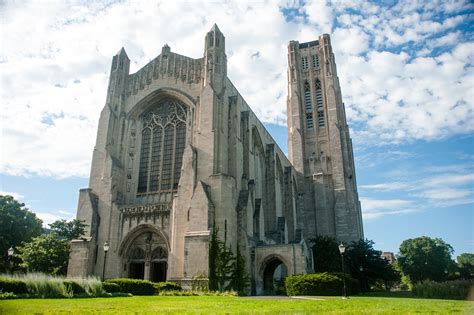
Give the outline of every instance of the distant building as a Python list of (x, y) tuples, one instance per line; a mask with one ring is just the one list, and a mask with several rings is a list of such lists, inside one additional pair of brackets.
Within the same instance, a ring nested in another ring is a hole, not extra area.
[(395, 256), (393, 252), (382, 252), (381, 255), (381, 257), (388, 261), (391, 264), (395, 262), (396, 260)]
[[(77, 218), (85, 221), (88, 227), (85, 237), (72, 242), (68, 276), (103, 275), (107, 278), (129, 277), (159, 281), (170, 280), (186, 284), (196, 275), (209, 273), (208, 248), (211, 230), (216, 226), (222, 239), (235, 250), (238, 245), (246, 261), (247, 272), (251, 278), (251, 292), (256, 295), (273, 289), (273, 276), (312, 272), (312, 256), (306, 240), (317, 235), (326, 235), (347, 242), (363, 239), (362, 219), (357, 190), (352, 148), (329, 35), (321, 35), (318, 40), (306, 43), (290, 42), (288, 48), (288, 132), (289, 154), (287, 158), (227, 76), (227, 61), (224, 36), (215, 24), (205, 37), (204, 57), (195, 59), (176, 54), (165, 44), (160, 55), (134, 74), (129, 73), (130, 60), (123, 49), (113, 58), (106, 103), (101, 113), (92, 163), (89, 188), (80, 190)], [(102, 245), (107, 241), (110, 247), (106, 257)]]

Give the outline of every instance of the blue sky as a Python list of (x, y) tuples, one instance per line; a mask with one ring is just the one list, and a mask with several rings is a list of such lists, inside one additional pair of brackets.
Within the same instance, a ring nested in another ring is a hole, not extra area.
[(92, 4), (86, 1), (54, 2), (1, 2), (0, 7), (2, 22), (2, 45), (0, 58), (1, 90), (2, 151), (0, 163), (1, 192), (13, 194), (48, 223), (60, 218), (72, 219), (75, 215), (79, 188), (87, 187), (90, 164), (99, 115), (104, 103), (111, 58), (123, 45), (132, 61), (131, 72), (135, 71), (159, 54), (165, 42), (176, 52), (195, 58), (202, 57), (205, 34), (215, 22), (226, 36), (229, 77), (286, 153), (286, 46), (289, 40), (310, 41), (322, 33), (331, 33), (341, 87), (354, 146), (357, 177), (366, 237), (375, 241), (377, 249), (397, 252), (403, 239), (425, 235), (442, 238), (454, 247), (456, 254), (474, 251), (474, 76), (473, 5), (466, 1), (345, 1), (216, 2), (178, 1), (149, 2), (105, 1)]

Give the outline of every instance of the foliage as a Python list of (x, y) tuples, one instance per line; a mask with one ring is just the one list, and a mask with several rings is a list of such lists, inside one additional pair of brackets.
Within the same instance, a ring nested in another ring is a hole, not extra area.
[(11, 292), (7, 292), (3, 293), (0, 293), (0, 300), (10, 299), (14, 299), (17, 298), (17, 295)]
[(248, 286), (249, 282), (249, 278), (246, 273), (245, 268), (245, 261), (239, 250), (239, 246), (237, 245), (236, 253), (232, 263), (232, 271), (228, 288), (237, 291), (241, 295), (245, 295), (245, 290)]
[(191, 287), (192, 291), (208, 291), (209, 289), (209, 280), (206, 274), (198, 274), (193, 277), (191, 283)]
[(226, 240), (222, 241), (218, 238), (218, 228), (214, 222), (209, 247), (209, 290), (214, 291), (236, 290), (242, 295), (248, 284), (248, 277), (245, 271), (245, 261), (241, 254), (238, 245), (235, 256), (230, 247), (228, 248), (226, 244)]
[(107, 296), (101, 281), (97, 278), (93, 277), (85, 278), (71, 279), (39, 273), (27, 273), (29, 274), (13, 275), (4, 275), (0, 276), (0, 288), (4, 292), (12, 292), (23, 296), (34, 297), (39, 297), (43, 298), (50, 297), (103, 297)]
[(453, 251), (452, 247), (439, 238), (432, 238), (424, 236), (403, 241), (400, 247), (400, 252), (397, 258), (400, 267), (404, 274), (408, 276), (413, 284), (424, 280), (443, 281), (447, 279), (449, 275), (449, 272), (453, 270), (455, 266), (451, 258)]
[(416, 297), (421, 298), (449, 299), (467, 300), (470, 290), (474, 290), (474, 281), (470, 280), (455, 280), (453, 281), (440, 282), (428, 281), (424, 281), (414, 284), (413, 289), (413, 293)]
[(216, 291), (208, 291), (192, 290), (178, 291), (172, 290), (170, 291), (163, 291), (158, 294), (161, 296), (238, 296), (238, 293), (235, 291), (222, 291), (224, 292)]
[(376, 250), (373, 248), (374, 242), (367, 239), (365, 240), (360, 240), (357, 242), (352, 242), (348, 247), (345, 256), (345, 260), (348, 271), (352, 277), (358, 280), (361, 286), (362, 291), (368, 291), (373, 286), (383, 286), (387, 288), (389, 282), (400, 281), (400, 275), (398, 271), (383, 258), (381, 256), (381, 252)]
[(62, 220), (58, 220), (50, 224), (49, 225), (53, 233), (55, 233), (60, 237), (58, 238), (63, 238), (67, 240), (71, 240), (80, 238), (85, 232), (87, 225), (83, 223), (85, 221), (74, 219), (70, 221)]
[(67, 287), (64, 282), (64, 278), (51, 276), (39, 273), (30, 273), (20, 278), (25, 282), (28, 289), (28, 294), (35, 297), (48, 298), (68, 297), (72, 297), (73, 293), (71, 289)]
[(463, 253), (458, 256), (457, 257), (457, 263), (460, 275), (460, 278), (465, 279), (474, 279), (474, 254), (470, 253)]
[(153, 284), (155, 288), (155, 293), (166, 291), (181, 291), (182, 289), (180, 284), (173, 282), (159, 282), (157, 283), (153, 283)]
[(341, 256), (338, 249), (338, 244), (337, 240), (331, 237), (319, 235), (309, 241), (313, 244), (313, 252), (314, 268), (315, 272), (338, 272), (342, 271), (341, 266)]
[(153, 282), (146, 280), (138, 279), (120, 278), (115, 279), (109, 279), (104, 282), (118, 284), (120, 287), (120, 292), (126, 293), (130, 293), (134, 295), (154, 295), (155, 289)]
[(67, 289), (73, 293), (74, 295), (86, 293), (86, 292), (85, 288), (81, 285), (80, 280), (72, 280), (65, 279), (63, 282)]
[(27, 287), (25, 282), (19, 279), (6, 275), (2, 275), (1, 277), (0, 275), (0, 292), (11, 292), (17, 294), (25, 294), (28, 292)]
[[(359, 280), (362, 291), (368, 291), (371, 286), (384, 285), (386, 286), (389, 282), (398, 281), (400, 277), (399, 273), (384, 259), (380, 256), (380, 252), (373, 248), (374, 242), (367, 239), (351, 243), (347, 248), (344, 257), (346, 271), (354, 278)], [(313, 255), (315, 272), (339, 272), (342, 270), (341, 255), (338, 248), (339, 243), (336, 239), (326, 236), (318, 236), (310, 240), (313, 244)]]
[(219, 242), (217, 234), (218, 233), (217, 228), (214, 223), (212, 231), (211, 238), (209, 246), (209, 290), (217, 290), (219, 282), (217, 274), (217, 262), (219, 258)]
[(358, 281), (345, 274), (324, 272), (324, 273), (307, 274), (299, 275), (290, 275), (285, 278), (285, 285), (288, 296), (309, 295), (341, 295), (343, 291), (343, 282), (345, 277), (348, 294), (354, 294), (358, 293)]
[(36, 237), (30, 242), (26, 243), (16, 248), (18, 252), (14, 255), (22, 260), (20, 266), (26, 268), (31, 271), (40, 272), (55, 275), (65, 275), (67, 270), (67, 265), (69, 257), (69, 242), (66, 240), (62, 240), (54, 233), (47, 235), (43, 235)]
[(9, 265), (7, 252), (10, 246), (16, 247), (22, 243), (29, 241), (34, 237), (40, 235), (42, 232), (42, 221), (32, 212), (27, 209), (24, 204), (17, 201), (11, 196), (7, 195), (0, 195), (0, 258), (0, 271), (5, 271), (9, 270)]
[(121, 289), (120, 285), (116, 284), (117, 283), (103, 282), (102, 284), (105, 291), (109, 293), (119, 293)]

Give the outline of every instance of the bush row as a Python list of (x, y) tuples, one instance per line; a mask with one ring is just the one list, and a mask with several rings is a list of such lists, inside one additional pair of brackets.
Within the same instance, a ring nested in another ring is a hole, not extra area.
[(460, 300), (473, 299), (474, 296), (469, 297), (470, 290), (474, 291), (474, 280), (456, 280), (452, 281), (440, 282), (428, 281), (424, 281), (413, 285), (413, 293), (415, 297), (420, 298), (452, 299)]
[(100, 280), (96, 278), (76, 279), (68, 279), (37, 273), (28, 273), (30, 274), (16, 276), (4, 275), (0, 275), (0, 292), (5, 293), (9, 292), (18, 295), (29, 297), (55, 298), (58, 297), (71, 297), (81, 295), (91, 297), (107, 295)]
[[(126, 294), (130, 293), (134, 295), (152, 295), (167, 291), (181, 291), (181, 285), (171, 282), (164, 282), (156, 283), (145, 280), (131, 279), (113, 279), (102, 282), (97, 278), (77, 279), (68, 279), (41, 274), (32, 273), (20, 276), (0, 275), (0, 293), (11, 293), (27, 297), (46, 297), (50, 298), (61, 297), (88, 297), (105, 296)], [(10, 295), (5, 295), (4, 298)]]
[(347, 294), (358, 294), (360, 290), (358, 281), (346, 274), (333, 272), (335, 273), (323, 272), (325, 273), (321, 273), (298, 275), (290, 275), (285, 278), (285, 285), (288, 296), (309, 295), (322, 295), (326, 296), (331, 295), (341, 295), (343, 291), (343, 281), (345, 277)]
[(115, 279), (110, 279), (103, 282), (109, 284), (114, 284), (118, 287), (119, 291), (113, 291), (116, 292), (130, 293), (134, 295), (153, 295), (163, 291), (171, 291), (169, 290), (180, 291), (182, 287), (178, 284), (171, 282), (160, 282), (156, 283), (146, 280), (138, 279), (120, 278)]

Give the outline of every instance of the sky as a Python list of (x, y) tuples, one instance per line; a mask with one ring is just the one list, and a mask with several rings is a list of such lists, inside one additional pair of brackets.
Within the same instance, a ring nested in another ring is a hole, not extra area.
[(303, 42), (314, 40), (323, 32), (331, 35), (343, 99), (353, 142), (358, 187), (364, 222), (365, 237), (374, 241), (376, 249), (397, 253), (402, 240), (422, 236), (439, 237), (454, 247), (455, 253), (474, 252), (474, 22), (474, 5), (467, 1), (350, 1), (185, 1), (1, 1), (0, 75), (1, 126), (0, 193), (12, 195), (33, 211), (47, 224), (59, 219), (71, 219), (75, 217), (79, 189), (87, 187), (91, 160), (100, 111), (104, 105), (112, 56), (123, 46), (131, 60), (131, 74), (159, 55), (162, 45), (168, 44), (173, 52), (195, 58), (202, 58), (205, 35), (215, 22), (225, 35), (229, 77), (257, 115), (265, 124), (282, 149), (287, 153), (286, 102), (287, 43), (292, 40)]

